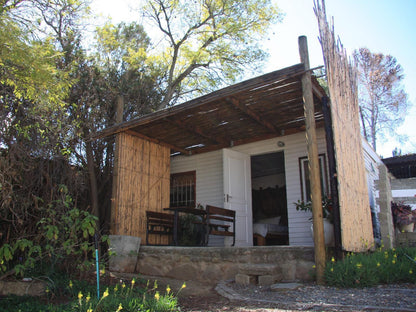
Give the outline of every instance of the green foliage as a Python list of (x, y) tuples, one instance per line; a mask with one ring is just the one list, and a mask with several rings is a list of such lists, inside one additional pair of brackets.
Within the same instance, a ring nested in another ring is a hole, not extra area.
[(148, 63), (157, 63), (162, 72), (166, 73), (161, 82), (165, 94), (160, 108), (173, 104), (181, 97), (192, 92), (192, 95), (204, 93), (219, 87), (225, 82), (229, 83), (234, 81), (247, 69), (253, 69), (265, 59), (265, 54), (258, 45), (271, 24), (280, 20), (280, 13), (270, 0), (249, 0), (243, 1), (229, 0), (191, 1), (149, 0), (144, 9), (145, 15), (159, 30), (164, 40), (159, 42)]
[(178, 234), (179, 245), (184, 246), (194, 246), (201, 245), (204, 240), (205, 230), (203, 225), (202, 225), (200, 217), (191, 214), (187, 214), (180, 217), (180, 230)]
[(67, 95), (71, 84), (71, 80), (65, 72), (56, 69), (56, 63), (62, 55), (55, 49), (51, 40), (37, 41), (31, 40), (17, 24), (6, 15), (0, 15), (0, 48), (0, 83), (10, 86), (14, 88), (14, 93), (17, 98), (25, 98), (30, 100), (34, 100), (39, 104), (38, 109), (54, 105), (55, 109), (59, 108), (63, 104), (63, 100)]
[(60, 186), (61, 198), (53, 202), (45, 208), (38, 207), (44, 216), (37, 224), (37, 231), (35, 236), (31, 239), (21, 238), (10, 244), (5, 244), (0, 247), (0, 273), (4, 273), (9, 270), (13, 270), (18, 275), (22, 276), (28, 270), (34, 267), (36, 263), (47, 263), (51, 272), (57, 263), (58, 264), (69, 269), (83, 269), (91, 267), (91, 255), (95, 248), (91, 241), (92, 236), (95, 234), (97, 218), (86, 211), (82, 211), (73, 206), (72, 198), (68, 195), (68, 189), (64, 185)]
[(139, 287), (134, 279), (127, 283), (122, 281), (114, 286), (106, 287), (104, 291), (100, 293), (100, 300), (96, 296), (96, 290), (94, 286), (80, 281), (69, 281), (65, 287), (70, 293), (65, 295), (71, 302), (63, 304), (53, 304), (49, 301), (54, 295), (47, 289), (48, 304), (37, 298), (29, 297), (8, 296), (2, 299), (2, 305), (0, 305), (0, 312), (10, 311), (10, 307), (14, 307), (14, 311), (40, 312), (42, 311), (59, 312), (85, 312), (112, 311), (116, 312), (120, 311), (133, 312), (169, 312), (180, 311), (177, 300), (177, 296), (182, 289), (187, 286), (184, 284), (175, 295), (168, 285), (166, 290), (160, 291), (156, 281), (150, 290), (148, 281), (146, 288)]
[(382, 250), (381, 248), (376, 251), (371, 253), (362, 253), (358, 254), (350, 253), (341, 261), (336, 261), (333, 259), (327, 263), (325, 271), (325, 279), (328, 285), (339, 287), (364, 287), (375, 286), (379, 284), (384, 284), (406, 282), (416, 283), (416, 248), (402, 248), (387, 250)]
[[(9, 296), (2, 298), (2, 304), (0, 304), (0, 312), (20, 311), (29, 312), (39, 312), (44, 311), (55, 312), (62, 311), (63, 306), (59, 309), (50, 305), (44, 303), (38, 298), (26, 296), (22, 297), (13, 295), (14, 296)], [(14, 310), (10, 310), (12, 306)]]

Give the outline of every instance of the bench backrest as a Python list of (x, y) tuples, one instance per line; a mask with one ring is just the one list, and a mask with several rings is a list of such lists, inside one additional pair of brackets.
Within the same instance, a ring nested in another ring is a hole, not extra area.
[(150, 223), (158, 223), (172, 224), (173, 226), (174, 219), (174, 215), (161, 212), (150, 211), (146, 211), (147, 222)]
[(233, 222), (235, 219), (235, 212), (236, 211), (223, 208), (207, 205), (206, 208), (207, 214), (209, 218), (209, 219), (213, 219), (220, 220), (228, 222)]
[(213, 235), (228, 236), (232, 236), (233, 240), (232, 247), (235, 243), (235, 218), (236, 212), (233, 210), (207, 205), (206, 208), (207, 215), (206, 217), (207, 223), (209, 230), (207, 234)]
[(150, 211), (146, 211), (146, 222), (147, 220), (146, 229), (146, 244), (150, 246), (149, 239), (149, 235), (168, 236), (172, 237), (174, 226), (174, 216), (175, 215), (161, 212)]

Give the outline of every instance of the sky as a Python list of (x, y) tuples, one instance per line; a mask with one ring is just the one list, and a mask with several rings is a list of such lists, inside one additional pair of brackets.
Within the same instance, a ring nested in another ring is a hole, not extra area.
[[(385, 158), (392, 156), (392, 150), (396, 147), (404, 153), (416, 153), (416, 7), (416, 0), (326, 0), (326, 11), (328, 19), (333, 17), (335, 33), (340, 39), (350, 56), (354, 50), (365, 46), (372, 52), (392, 55), (403, 68), (405, 77), (403, 84), (406, 92), (412, 105), (406, 117), (404, 124), (397, 128), (397, 134), (408, 135), (408, 141), (404, 143), (398, 142), (395, 137), (390, 137), (385, 141), (378, 140), (377, 153)], [(270, 57), (263, 71), (265, 73), (296, 64), (300, 62), (298, 50), (298, 36), (307, 35), (310, 61), (311, 68), (324, 65), (321, 47), (318, 39), (319, 33), (317, 20), (313, 11), (313, 0), (273, 0), (284, 15), (283, 21), (271, 27), (267, 40), (263, 44), (264, 49), (269, 52)], [(93, 0), (92, 7), (94, 13), (102, 16), (103, 20), (110, 16), (113, 22), (130, 21), (143, 22), (139, 14), (133, 10), (138, 7), (138, 0)]]

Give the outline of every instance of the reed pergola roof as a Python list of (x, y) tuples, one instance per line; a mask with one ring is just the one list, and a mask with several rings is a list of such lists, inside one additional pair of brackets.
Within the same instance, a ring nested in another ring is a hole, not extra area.
[[(305, 72), (304, 65), (302, 63), (272, 72), (219, 90), (184, 103), (167, 108), (108, 128), (97, 134), (94, 138), (101, 138), (122, 132), (126, 132), (152, 141), (170, 147), (173, 155), (180, 154), (188, 155), (201, 153), (261, 140), (305, 131), (305, 121), (303, 105), (301, 77)], [(325, 94), (315, 78), (312, 78), (315, 109), (315, 116), (317, 127), (323, 125), (321, 98)]]

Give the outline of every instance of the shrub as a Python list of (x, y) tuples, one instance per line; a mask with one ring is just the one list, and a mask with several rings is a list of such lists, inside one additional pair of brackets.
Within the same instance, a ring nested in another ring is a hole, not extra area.
[(66, 186), (61, 185), (59, 189), (60, 193), (60, 198), (45, 206), (46, 207), (38, 206), (40, 218), (36, 225), (36, 232), (30, 237), (25, 237), (25, 233), (22, 233), (20, 238), (9, 244), (3, 244), (0, 248), (0, 275), (13, 273), (22, 276), (29, 270), (36, 266), (47, 268), (48, 272), (44, 272), (48, 275), (53, 274), (57, 265), (61, 268), (65, 268), (72, 271), (90, 268), (91, 264), (91, 255), (93, 254), (94, 246), (92, 242), (92, 237), (95, 233), (97, 218), (86, 211), (83, 211), (75, 207), (71, 197), (68, 193)]

